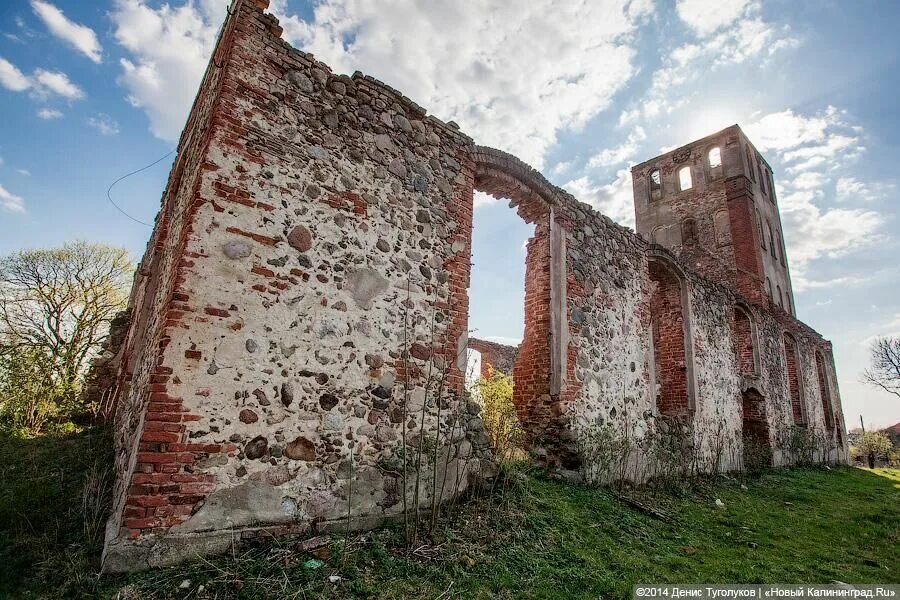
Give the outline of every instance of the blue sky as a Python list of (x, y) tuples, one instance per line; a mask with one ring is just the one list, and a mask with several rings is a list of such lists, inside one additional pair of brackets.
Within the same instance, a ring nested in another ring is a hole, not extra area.
[[(548, 178), (621, 223), (632, 226), (630, 165), (738, 122), (774, 167), (799, 316), (833, 341), (848, 426), (856, 424), (862, 412), (868, 426), (900, 421), (900, 401), (857, 382), (867, 362), (867, 345), (875, 334), (900, 334), (898, 184), (896, 165), (900, 159), (900, 48), (894, 28), (900, 20), (900, 4), (892, 1), (692, 0), (503, 1), (321, 0), (272, 0), (288, 41), (328, 62), (338, 73), (362, 70), (398, 88), (439, 117), (456, 121), (478, 142), (508, 150), (542, 170)], [(174, 147), (228, 4), (228, 0), (5, 0), (0, 13), (0, 253), (85, 238), (123, 246), (139, 259), (150, 229), (121, 215), (106, 200), (106, 186), (122, 175), (160, 158)], [(505, 204), (480, 195), (475, 216), (471, 326), (479, 336), (515, 340), (521, 336), (525, 240), (531, 232)], [(172, 157), (114, 187), (113, 196), (135, 219), (153, 222)]]

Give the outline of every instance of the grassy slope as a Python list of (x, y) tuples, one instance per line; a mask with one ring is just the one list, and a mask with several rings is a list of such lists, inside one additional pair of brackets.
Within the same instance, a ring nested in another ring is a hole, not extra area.
[[(311, 557), (284, 544), (253, 548), (239, 555), (122, 578), (97, 578), (91, 571), (96, 563), (97, 542), (84, 543), (77, 496), (83, 483), (85, 468), (108, 452), (86, 433), (75, 437), (26, 442), (0, 439), (0, 596), (51, 597), (153, 597), (280, 598), (324, 597), (433, 598), (450, 589), (444, 597), (571, 598), (625, 597), (635, 582), (828, 582), (834, 579), (850, 582), (900, 582), (900, 471), (851, 469), (774, 471), (744, 483), (729, 479), (710, 489), (657, 499), (664, 511), (674, 517), (673, 524), (660, 521), (624, 505), (607, 492), (564, 484), (534, 475), (518, 474), (506, 497), (474, 501), (460, 507), (429, 543), (410, 556), (402, 548), (400, 530), (384, 531), (352, 539), (347, 550), (339, 537), (320, 555), (325, 565), (313, 570), (302, 565)], [(328, 583), (328, 575), (341, 575), (340, 583)], [(725, 508), (716, 508), (714, 498), (722, 499)]]

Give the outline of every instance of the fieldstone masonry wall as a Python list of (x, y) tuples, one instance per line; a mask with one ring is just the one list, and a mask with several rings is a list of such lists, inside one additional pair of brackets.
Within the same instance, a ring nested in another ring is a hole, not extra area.
[[(679, 372), (691, 397), (682, 417), (692, 422), (706, 453), (716, 431), (728, 436), (729, 451), (711, 469), (740, 468), (742, 409), (748, 388), (764, 398), (772, 446), (777, 432), (793, 424), (783, 340), (788, 330), (798, 345), (797, 370), (808, 428), (826, 428), (820, 389), (829, 388), (836, 428), (844, 428), (829, 343), (782, 311), (772, 311), (730, 287), (702, 278), (672, 254), (607, 219), (507, 153), (477, 146), (452, 123), (443, 123), (388, 86), (364, 75), (343, 76), (281, 40), (277, 19), (264, 13), (266, 0), (235, 0), (195, 103), (131, 299), (131, 322), (118, 366), (117, 483), (103, 560), (107, 572), (145, 568), (224, 549), (243, 538), (346, 527), (373, 527), (401, 513), (404, 495), (416, 510), (465, 492), (477, 480), (497, 472), (478, 411), (464, 393), (473, 190), (506, 197), (536, 232), (528, 246), (525, 336), (514, 366), (515, 401), (533, 453), (553, 468), (583, 468), (586, 433), (602, 425), (641, 438), (652, 434), (671, 399), (659, 383), (661, 366)], [(655, 283), (650, 264), (671, 274), (671, 285), (680, 292), (682, 315), (657, 316), (663, 329), (678, 324), (684, 332), (680, 364), (668, 365), (664, 347), (654, 351), (651, 329)], [(752, 306), (759, 370), (748, 377), (736, 351), (734, 306)], [(401, 478), (396, 465), (418, 449), (425, 450), (418, 477)], [(776, 464), (791, 462), (791, 454), (776, 454)], [(846, 457), (843, 445), (833, 459)]]

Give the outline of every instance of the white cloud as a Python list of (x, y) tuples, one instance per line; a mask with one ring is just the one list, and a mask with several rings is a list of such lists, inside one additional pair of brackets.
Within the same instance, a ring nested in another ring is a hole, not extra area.
[[(847, 123), (845, 113), (830, 105), (824, 111), (809, 115), (798, 114), (790, 109), (765, 115), (744, 129), (759, 150), (771, 150), (775, 156), (770, 158), (781, 163), (790, 177), (780, 178), (777, 188), (795, 291), (855, 281), (852, 277), (831, 276), (827, 281), (815, 281), (809, 273), (814, 261), (823, 257), (835, 259), (878, 242), (884, 218), (875, 211), (859, 208), (836, 208), (827, 206), (829, 173), (844, 171), (852, 166), (853, 157), (864, 151), (860, 139), (862, 129)], [(837, 200), (841, 200), (853, 194), (863, 200), (861, 192), (872, 187), (851, 176), (841, 175), (835, 187)]]
[(103, 135), (115, 135), (119, 133), (119, 127), (117, 122), (108, 115), (100, 112), (96, 117), (90, 117), (88, 120), (88, 124), (99, 131)]
[[(618, 121), (621, 126), (657, 119), (669, 115), (692, 100), (692, 93), (683, 90), (688, 86), (696, 83), (718, 68), (746, 62), (752, 59), (763, 61), (780, 51), (799, 44), (787, 27), (778, 28), (760, 18), (760, 3), (743, 0), (682, 0), (678, 6), (679, 14), (701, 38), (698, 42), (685, 43), (663, 54), (661, 67), (653, 73), (651, 88), (636, 101), (621, 112)], [(702, 135), (710, 134), (708, 122)], [(732, 121), (720, 125), (731, 125)], [(711, 121), (708, 115), (705, 121)]]
[(0, 208), (9, 212), (20, 213), (25, 213), (25, 204), (23, 198), (13, 194), (8, 191), (0, 184)]
[(559, 176), (564, 174), (570, 171), (573, 166), (573, 161), (562, 161), (557, 163), (553, 166), (551, 170), (551, 174)]
[(0, 56), (0, 85), (12, 91), (19, 92), (27, 90), (31, 84), (27, 77), (14, 65)]
[(84, 93), (78, 86), (71, 82), (65, 73), (58, 71), (50, 71), (40, 68), (36, 69), (30, 77), (25, 76), (16, 66), (0, 57), (0, 85), (12, 91), (20, 92), (30, 90), (30, 96), (40, 100), (45, 100), (52, 95), (58, 95), (73, 101), (84, 97)]
[(31, 177), (31, 172), (26, 169), (18, 168), (14, 169), (20, 174), (27, 177)]
[(43, 108), (37, 111), (37, 116), (40, 118), (46, 120), (51, 120), (60, 118), (64, 115), (61, 111), (54, 109)]
[(32, 76), (32, 86), (33, 94), (37, 97), (43, 99), (52, 94), (58, 95), (71, 100), (77, 100), (83, 98), (85, 94), (78, 86), (71, 82), (66, 74), (58, 71), (49, 71), (42, 69), (37, 69)]
[(32, 0), (31, 5), (34, 11), (41, 19), (53, 34), (63, 40), (82, 53), (95, 63), (101, 63), (101, 47), (95, 32), (87, 26), (75, 23), (67, 18), (62, 11), (52, 4), (41, 0)]
[(632, 77), (636, 26), (649, 15), (651, 4), (614, 0), (562, 4), (551, 0), (513, 3), (501, 0), (476, 0), (469, 2), (394, 0), (376, 3), (359, 0), (330, 0), (317, 4), (311, 22), (293, 16), (280, 19), (287, 39), (331, 65), (337, 72), (363, 71), (388, 82), (442, 119), (454, 120), (480, 143), (515, 152), (520, 158), (540, 168), (547, 150), (557, 142), (558, 131), (579, 127), (609, 106), (612, 98)]
[(698, 36), (705, 37), (725, 26), (729, 25), (744, 14), (750, 4), (750, 0), (679, 0), (676, 5), (677, 14)]
[(474, 194), (473, 201), (473, 211), (481, 207), (497, 203), (500, 200), (483, 192), (476, 190)]
[(175, 7), (165, 4), (156, 9), (149, 6), (142, 0), (116, 0), (111, 17), (115, 27), (114, 35), (118, 43), (130, 53), (130, 58), (121, 59), (122, 74), (119, 81), (128, 91), (128, 98), (132, 105), (145, 111), (150, 121), (150, 130), (157, 137), (168, 140), (177, 139), (183, 126), (215, 43), (217, 31), (226, 14), (228, 0), (203, 0), (198, 6), (191, 2)]
[(839, 201), (860, 200), (866, 201), (873, 200), (876, 196), (874, 192), (870, 189), (868, 185), (860, 181), (854, 177), (840, 177), (835, 185), (836, 196)]
[(608, 217), (622, 225), (634, 228), (635, 222), (632, 180), (630, 168), (618, 170), (615, 180), (607, 184), (596, 184), (585, 176), (568, 182), (562, 186), (578, 200), (588, 204)]
[(641, 126), (636, 126), (621, 145), (610, 149), (605, 149), (590, 159), (588, 163), (588, 167), (606, 167), (618, 165), (633, 157), (637, 152), (640, 144), (647, 136), (644, 130)]

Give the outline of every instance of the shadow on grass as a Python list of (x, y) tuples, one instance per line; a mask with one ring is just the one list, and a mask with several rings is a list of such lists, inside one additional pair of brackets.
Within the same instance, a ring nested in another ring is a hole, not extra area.
[(16, 437), (0, 432), (0, 597), (93, 597), (98, 578), (99, 559), (112, 482), (113, 459), (111, 437), (109, 429), (96, 427), (70, 433), (50, 434), (33, 438)]
[(107, 430), (90, 429), (74, 434), (25, 439), (0, 436), (0, 598), (433, 598), (437, 597), (498, 598), (627, 598), (636, 583), (827, 583), (835, 579), (852, 583), (900, 583), (900, 470), (871, 471), (853, 468), (772, 470), (754, 478), (724, 478), (680, 495), (659, 498), (672, 521), (660, 521), (625, 504), (608, 491), (550, 480), (534, 471), (512, 471), (501, 491), (460, 504), (417, 549), (405, 548), (401, 530), (387, 529), (345, 539), (337, 535), (328, 547), (307, 553), (283, 539), (224, 556), (124, 577), (99, 578), (97, 572), (110, 486), (111, 444)]

